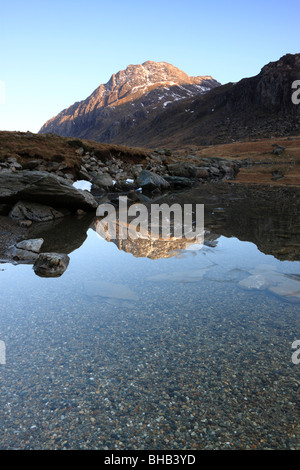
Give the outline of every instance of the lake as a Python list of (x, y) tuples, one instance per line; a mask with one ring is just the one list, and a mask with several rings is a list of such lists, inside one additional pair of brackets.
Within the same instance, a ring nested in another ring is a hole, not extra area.
[(0, 339), (5, 345), (5, 360), (0, 366), (1, 393), (0, 397), (1, 449), (152, 449), (300, 449), (299, 404), (300, 365), (292, 361), (292, 343), (300, 338), (300, 224), (298, 194), (285, 189), (263, 191), (215, 184), (167, 196), (157, 201), (205, 203), (205, 234), (203, 247), (181, 240), (105, 240), (97, 231), (99, 220), (90, 217), (66, 218), (55, 223), (32, 227), (32, 238), (42, 236), (45, 240), (45, 250), (69, 254), (70, 262), (67, 271), (59, 278), (43, 278), (35, 275), (31, 265), (0, 263)]

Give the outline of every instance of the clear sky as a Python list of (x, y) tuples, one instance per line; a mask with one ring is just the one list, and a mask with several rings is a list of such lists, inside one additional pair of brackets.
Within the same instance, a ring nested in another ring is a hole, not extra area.
[(102, 83), (106, 83), (111, 75), (131, 64), (138, 64), (149, 60), (170, 62), (190, 75), (211, 75), (222, 83), (256, 75), (265, 64), (278, 59), (285, 54), (299, 52), (300, 0), (213, 0), (153, 0), (146, 2), (139, 0), (115, 0), (111, 2), (99, 0), (43, 0), (0, 0), (1, 23), (0, 28), (0, 130), (16, 130), (37, 132), (44, 122), (75, 102), (86, 98)]

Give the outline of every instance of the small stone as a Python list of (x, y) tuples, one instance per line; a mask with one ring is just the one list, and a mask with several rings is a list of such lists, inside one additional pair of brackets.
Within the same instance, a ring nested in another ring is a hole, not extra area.
[(50, 253), (41, 253), (36, 260), (33, 267), (35, 274), (41, 277), (58, 277), (62, 275), (66, 270), (69, 264), (70, 258), (66, 254)]

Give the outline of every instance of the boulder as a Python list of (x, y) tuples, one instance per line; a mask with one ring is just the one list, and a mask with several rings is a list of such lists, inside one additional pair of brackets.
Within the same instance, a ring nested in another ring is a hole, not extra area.
[(238, 163), (236, 162), (231, 162), (224, 160), (219, 163), (218, 167), (220, 171), (226, 174), (232, 173), (236, 173), (238, 170)]
[(196, 167), (190, 163), (188, 162), (179, 162), (177, 163), (173, 163), (168, 165), (168, 168), (170, 175), (178, 176), (183, 177), (196, 177)]
[(149, 190), (153, 190), (157, 188), (160, 189), (168, 189), (170, 186), (169, 182), (168, 182), (162, 177), (158, 175), (157, 174), (147, 170), (142, 170), (137, 177), (136, 181), (138, 186), (143, 188), (144, 189)]
[(44, 222), (56, 219), (64, 216), (64, 214), (60, 212), (49, 206), (33, 202), (27, 201), (19, 201), (12, 209), (9, 214), (9, 217), (16, 220), (29, 220), (37, 222)]
[(193, 183), (189, 178), (176, 176), (167, 175), (163, 178), (172, 186), (170, 187), (179, 188), (186, 187), (190, 187), (194, 184)]
[(68, 255), (64, 254), (52, 253), (40, 253), (36, 259), (33, 267), (35, 274), (41, 277), (59, 277), (65, 272), (68, 267), (70, 259)]
[(91, 181), (92, 179), (92, 178), (84, 167), (85, 166), (81, 166), (79, 171), (78, 173), (78, 177), (80, 180), (84, 180)]
[(17, 247), (16, 248), (24, 250), (31, 251), (35, 253), (39, 253), (44, 241), (43, 237), (38, 239), (30, 239), (19, 242), (15, 245)]
[(134, 190), (136, 187), (136, 186), (133, 181), (126, 179), (128, 180), (123, 180), (117, 181), (115, 185), (114, 186), (114, 190), (118, 192), (126, 192)]
[(88, 192), (74, 188), (71, 183), (60, 177), (47, 172), (37, 171), (20, 171), (15, 173), (4, 174), (0, 173), (0, 204), (15, 203), (21, 200), (36, 202), (54, 207), (63, 207), (75, 212), (78, 208), (87, 212), (94, 211), (97, 207), (97, 203), (93, 196)]
[(110, 175), (107, 173), (102, 173), (104, 174), (99, 174), (93, 178), (91, 182), (92, 182), (93, 187), (95, 187), (106, 190), (113, 187), (114, 186), (114, 182)]
[(40, 251), (44, 241), (41, 237), (40, 239), (31, 239), (22, 241), (14, 245), (9, 247), (7, 251), (7, 256), (15, 261), (20, 262), (26, 262), (30, 263), (35, 261)]

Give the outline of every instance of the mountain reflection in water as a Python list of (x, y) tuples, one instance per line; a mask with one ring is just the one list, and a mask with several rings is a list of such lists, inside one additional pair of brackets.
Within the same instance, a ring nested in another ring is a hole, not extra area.
[[(299, 193), (296, 189), (290, 190), (281, 188), (271, 189), (250, 188), (237, 185), (232, 186), (220, 184), (214, 185), (204, 185), (185, 191), (165, 195), (160, 198), (159, 203), (180, 204), (183, 208), (184, 204), (204, 204), (205, 216), (204, 221), (205, 229), (204, 240), (200, 237), (192, 239), (183, 237), (152, 238), (150, 233), (143, 234), (142, 238), (134, 239), (123, 237), (127, 227), (119, 225), (116, 238), (107, 238), (102, 221), (89, 214), (78, 217), (67, 217), (51, 222), (33, 225), (28, 233), (28, 238), (44, 238), (44, 243), (42, 247), (43, 252), (70, 254), (84, 243), (87, 237), (87, 232), (90, 228), (96, 231), (99, 236), (116, 245), (118, 249), (137, 257), (147, 257), (154, 260), (179, 256), (188, 250), (193, 252), (199, 250), (203, 246), (217, 247), (219, 237), (235, 238), (255, 244), (260, 251), (267, 255), (272, 255), (279, 260), (300, 261), (300, 234)], [(117, 236), (122, 230), (122, 237)], [(150, 199), (148, 206), (152, 203)]]
[(1, 265), (0, 337), (6, 344), (6, 365), (0, 365), (2, 374), (0, 407), (4, 424), (1, 442), (2, 448), (64, 448), (67, 442), (69, 448), (129, 449), (276, 448), (300, 448), (299, 418), (299, 366), (292, 362), (292, 343), (299, 338), (299, 315), (300, 285), (298, 196), (295, 191), (250, 188), (218, 184), (201, 186), (190, 191), (162, 196), (155, 203), (199, 203), (205, 205), (205, 237), (203, 246), (184, 239), (113, 239), (109, 242), (98, 236), (99, 219), (88, 216), (66, 218), (53, 224), (33, 225), (28, 237), (43, 237), (45, 250), (71, 255), (68, 269), (58, 280), (37, 277), (29, 266)]
[[(198, 204), (204, 204), (205, 212), (205, 233), (204, 244), (212, 247), (217, 245), (217, 241), (220, 236), (237, 238), (241, 241), (247, 241), (255, 244), (262, 253), (272, 255), (280, 260), (300, 261), (300, 232), (299, 191), (279, 188), (266, 190), (235, 185), (227, 186), (221, 185), (205, 185), (187, 191), (174, 193), (161, 198), (160, 203)], [(56, 252), (69, 254), (80, 246), (86, 239), (86, 232), (90, 228), (103, 235), (99, 219), (87, 215), (86, 217), (60, 219), (54, 223), (43, 224), (34, 226), (30, 232), (30, 238), (44, 238), (43, 251)], [(151, 237), (134, 240), (110, 239), (119, 249), (138, 257), (149, 257), (153, 259), (164, 258), (173, 256), (182, 250), (197, 248), (199, 240), (188, 240), (184, 238), (151, 240)]]

